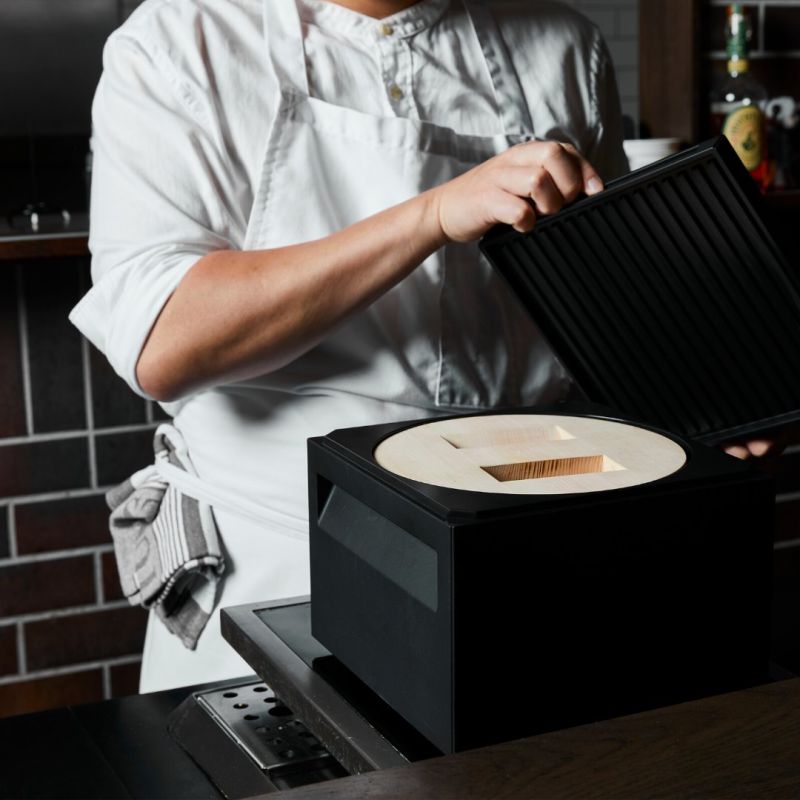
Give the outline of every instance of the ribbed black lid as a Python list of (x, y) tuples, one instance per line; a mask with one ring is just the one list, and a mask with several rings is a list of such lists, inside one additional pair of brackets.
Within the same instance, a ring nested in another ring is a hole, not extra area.
[(590, 399), (674, 432), (712, 442), (757, 432), (800, 418), (800, 286), (755, 209), (760, 199), (751, 178), (724, 136), (612, 182), (603, 193), (581, 201), (551, 217), (541, 219), (532, 233), (522, 235), (503, 225), (494, 229), (481, 241), (481, 250), (514, 290)]

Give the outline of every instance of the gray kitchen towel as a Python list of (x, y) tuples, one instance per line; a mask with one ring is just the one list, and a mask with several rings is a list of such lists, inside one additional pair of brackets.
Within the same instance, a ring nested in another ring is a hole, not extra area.
[(196, 476), (180, 432), (171, 425), (163, 424), (157, 428), (154, 438), (155, 464), (139, 471), (123, 483), (107, 492), (106, 499), (111, 510), (110, 525), (122, 590), (131, 604), (153, 609), (171, 633), (176, 634), (187, 648), (193, 650), (217, 602), (218, 584), (225, 567), (216, 525), (210, 505), (185, 494), (159, 475), (159, 464), (169, 464)]

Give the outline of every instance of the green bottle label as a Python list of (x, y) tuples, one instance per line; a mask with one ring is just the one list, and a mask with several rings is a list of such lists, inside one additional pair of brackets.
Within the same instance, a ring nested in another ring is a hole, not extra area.
[(730, 113), (725, 121), (722, 132), (728, 139), (748, 170), (753, 171), (760, 165), (763, 157), (763, 115), (757, 106), (744, 106)]

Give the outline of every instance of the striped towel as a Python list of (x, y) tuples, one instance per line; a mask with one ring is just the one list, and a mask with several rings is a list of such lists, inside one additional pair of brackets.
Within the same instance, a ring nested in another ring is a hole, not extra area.
[(110, 525), (122, 590), (131, 604), (154, 609), (169, 631), (178, 636), (187, 648), (194, 649), (218, 599), (219, 581), (225, 566), (216, 525), (211, 508), (208, 504), (188, 496), (166, 481), (159, 475), (159, 464), (169, 464), (196, 476), (180, 432), (171, 425), (161, 424), (154, 436), (155, 464), (139, 471), (123, 483), (107, 492), (106, 499), (111, 510)]

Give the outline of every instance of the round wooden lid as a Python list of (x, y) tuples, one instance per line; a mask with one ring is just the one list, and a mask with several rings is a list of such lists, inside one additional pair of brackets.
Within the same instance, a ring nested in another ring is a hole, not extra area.
[(442, 487), (489, 493), (541, 495), (598, 492), (645, 484), (675, 473), (686, 463), (687, 457), (683, 447), (666, 437), (631, 424), (581, 417), (521, 414), (509, 414), (459, 418), (436, 421), (409, 428), (382, 441), (374, 451), (376, 462), (388, 471), (406, 478)]

